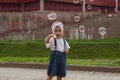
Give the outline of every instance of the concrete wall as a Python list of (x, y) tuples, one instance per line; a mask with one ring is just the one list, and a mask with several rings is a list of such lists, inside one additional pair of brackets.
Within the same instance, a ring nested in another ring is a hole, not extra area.
[[(48, 14), (52, 13), (50, 12), (33, 12), (31, 13), (0, 13), (0, 40), (33, 40), (44, 39), (47, 35), (51, 33), (51, 24), (56, 21), (61, 21), (64, 23), (65, 27), (65, 38), (70, 39), (89, 39), (87, 40), (94, 39), (109, 38), (116, 37), (120, 37), (120, 13), (116, 14), (109, 14), (103, 15), (99, 13), (91, 13), (93, 12), (87, 13), (85, 17), (82, 16), (82, 13), (74, 12), (54, 12), (57, 14), (57, 18), (54, 20), (49, 20), (48, 18)], [(75, 18), (75, 16), (80, 17), (80, 21), (74, 21), (78, 18)], [(103, 28), (99, 31), (100, 27), (103, 27), (106, 29), (106, 34), (105, 32), (104, 34), (105, 30)], [(100, 32), (102, 33), (100, 34), (99, 32)], [(102, 35), (103, 34), (105, 35)]]

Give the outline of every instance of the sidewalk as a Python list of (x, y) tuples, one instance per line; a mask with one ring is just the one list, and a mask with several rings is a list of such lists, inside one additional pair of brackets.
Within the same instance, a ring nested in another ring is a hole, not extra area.
[[(22, 68), (14, 68), (4, 67), (0, 67), (0, 80), (46, 80), (47, 74), (46, 75), (47, 71), (46, 69), (38, 69)], [(67, 76), (62, 80), (120, 80), (120, 73), (114, 73), (104, 72), (84, 71), (77, 71), (67, 70)], [(53, 80), (56, 80), (56, 77), (54, 77)]]

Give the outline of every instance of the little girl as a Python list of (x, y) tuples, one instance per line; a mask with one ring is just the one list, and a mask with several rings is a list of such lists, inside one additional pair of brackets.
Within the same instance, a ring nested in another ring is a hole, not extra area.
[(47, 76), (48, 74), (47, 80), (52, 80), (53, 75), (54, 76), (57, 76), (57, 80), (61, 80), (63, 79), (61, 78), (66, 76), (66, 54), (68, 54), (70, 47), (66, 40), (63, 39), (63, 34), (64, 30), (63, 27), (64, 27), (63, 23), (59, 22), (54, 22), (52, 25), (52, 30), (53, 34), (48, 35), (45, 39), (45, 44), (48, 49), (50, 46), (51, 52), (50, 59), (48, 67)]

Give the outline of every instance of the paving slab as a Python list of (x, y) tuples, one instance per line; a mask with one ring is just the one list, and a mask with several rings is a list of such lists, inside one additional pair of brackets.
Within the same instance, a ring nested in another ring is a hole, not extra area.
[[(46, 80), (47, 74), (46, 76), (47, 70), (45, 69), (39, 69), (23, 68), (18, 68), (4, 67), (0, 67), (0, 80)], [(64, 79), (63, 77), (63, 80), (120, 80), (120, 73), (103, 72), (89, 71), (79, 71), (67, 70), (67, 75)], [(53, 80), (56, 80), (56, 77), (54, 77)]]

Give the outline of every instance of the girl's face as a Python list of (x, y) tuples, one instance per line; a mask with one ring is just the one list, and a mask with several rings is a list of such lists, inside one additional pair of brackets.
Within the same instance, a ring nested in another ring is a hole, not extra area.
[(59, 27), (55, 27), (54, 32), (54, 33), (56, 36), (56, 38), (58, 38), (62, 37), (63, 33), (61, 28), (58, 26)]

